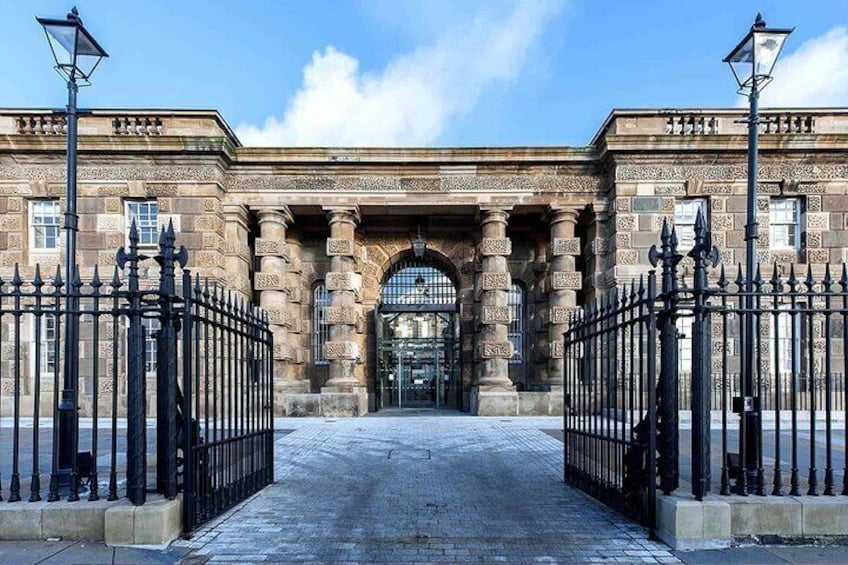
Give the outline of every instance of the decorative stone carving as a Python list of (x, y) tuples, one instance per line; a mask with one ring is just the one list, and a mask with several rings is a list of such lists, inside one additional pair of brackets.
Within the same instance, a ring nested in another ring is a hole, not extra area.
[(549, 318), (551, 324), (565, 324), (569, 322), (571, 315), (575, 312), (575, 308), (566, 307), (553, 306), (549, 308)]
[(549, 345), (549, 357), (555, 359), (562, 359), (564, 356), (564, 345), (563, 341), (552, 341)]
[(825, 230), (829, 229), (829, 214), (826, 212), (809, 212), (805, 215), (806, 225), (809, 230)]
[(481, 323), (486, 325), (495, 324), (503, 324), (507, 325), (511, 323), (511, 309), (507, 306), (483, 305), (481, 309)]
[(362, 286), (362, 275), (352, 272), (327, 272), (325, 279), (326, 286), (328, 291), (333, 291), (337, 290), (359, 292)]
[(807, 263), (810, 264), (821, 263), (825, 263), (829, 262), (830, 258), (830, 253), (829, 249), (808, 249), (806, 253), (807, 253)]
[(554, 238), (551, 243), (551, 253), (553, 256), (572, 255), (580, 255), (580, 239), (575, 237), (576, 238)]
[(359, 358), (359, 345), (355, 342), (351, 341), (337, 342), (330, 341), (325, 344), (325, 357), (329, 360), (354, 360)]
[(271, 273), (257, 272), (254, 276), (254, 282), (255, 290), (282, 290), (285, 288), (283, 278), (280, 273)]
[(355, 256), (355, 245), (353, 240), (347, 239), (328, 238), (326, 242), (326, 254), (328, 257), (337, 256)]
[(288, 246), (285, 242), (272, 239), (257, 238), (255, 241), (255, 256), (274, 256), (281, 257), (288, 261), (290, 260), (290, 251)]
[(582, 275), (578, 272), (552, 272), (550, 278), (552, 290), (578, 290), (582, 288)]
[(636, 229), (636, 216), (629, 214), (616, 214), (615, 219), (615, 227), (616, 231), (632, 231)]
[(507, 340), (506, 342), (482, 342), (478, 344), (477, 353), (477, 357), (483, 359), (509, 359), (514, 355), (513, 344)]
[(511, 239), (506, 238), (483, 238), (480, 244), (480, 253), (484, 256), (507, 256), (511, 255), (512, 249)]
[(511, 275), (508, 273), (484, 272), (481, 273), (479, 278), (481, 290), (509, 290), (512, 283)]
[(325, 308), (324, 324), (329, 325), (356, 325), (357, 319), (357, 310), (353, 307), (330, 306)]

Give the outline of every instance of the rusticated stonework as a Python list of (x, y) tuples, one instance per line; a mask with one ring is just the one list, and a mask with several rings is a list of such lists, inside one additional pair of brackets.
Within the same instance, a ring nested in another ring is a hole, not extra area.
[(481, 324), (509, 324), (511, 321), (511, 309), (507, 306), (482, 305), (481, 310)]
[(330, 306), (325, 308), (325, 314), (324, 323), (330, 325), (356, 325), (357, 321), (357, 310), (353, 307), (342, 307)]
[(278, 240), (257, 238), (255, 241), (255, 254), (258, 256), (277, 256), (289, 260), (290, 256), (290, 251), (286, 243)]
[(285, 289), (284, 278), (280, 273), (269, 273), (257, 272), (254, 276), (254, 285), (256, 290), (281, 290)]
[(328, 257), (337, 256), (354, 256), (355, 252), (355, 245), (353, 240), (328, 238), (326, 242), (326, 252)]
[(325, 279), (326, 285), (328, 291), (340, 290), (357, 292), (361, 289), (362, 283), (362, 276), (353, 272), (328, 272)]
[(484, 256), (509, 256), (512, 252), (512, 244), (509, 238), (483, 238), (480, 244), (480, 253)]
[(550, 323), (555, 324), (564, 324), (568, 322), (575, 311), (575, 308), (554, 306), (549, 308), (549, 313)]
[(549, 344), (549, 357), (555, 359), (559, 359), (563, 358), (564, 354), (564, 345), (563, 341), (554, 341)]
[(578, 290), (582, 288), (582, 274), (578, 272), (553, 272), (550, 276), (550, 282), (552, 290)]
[(356, 342), (346, 341), (344, 342), (327, 342), (325, 345), (325, 357), (329, 360), (355, 360), (359, 358), (359, 346)]
[(512, 283), (512, 279), (510, 273), (501, 273), (483, 272), (479, 276), (481, 290), (509, 290)]
[(514, 351), (512, 342), (482, 342), (478, 344), (477, 353), (478, 358), (485, 359), (510, 359), (513, 355)]
[(551, 252), (553, 256), (572, 255), (580, 255), (580, 238), (554, 238), (551, 243)]

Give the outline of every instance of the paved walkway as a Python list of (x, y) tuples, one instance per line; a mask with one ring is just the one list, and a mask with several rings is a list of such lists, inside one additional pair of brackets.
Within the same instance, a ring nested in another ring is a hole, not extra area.
[(70, 542), (0, 542), (0, 564), (12, 565), (36, 563), (91, 564), (179, 563), (186, 565), (229, 563), (341, 563), (368, 562), (391, 563), (571, 563), (612, 562), (635, 563), (847, 563), (847, 547), (746, 547), (723, 550), (672, 554), (665, 545), (647, 540), (645, 530), (561, 482), (562, 451), (560, 418), (474, 418), (465, 415), (419, 411), (352, 419), (279, 420), (276, 450), (276, 483), (198, 531), (191, 541), (178, 541), (165, 551), (106, 548), (102, 543)]
[(647, 540), (645, 530), (561, 482), (562, 443), (541, 430), (561, 429), (560, 418), (481, 418), (440, 416), (388, 417), (383, 415), (353, 420), (305, 420), (281, 425), (299, 428), (276, 441), (276, 483), (218, 521), (199, 531), (189, 545), (195, 548), (185, 562), (208, 558), (210, 563), (289, 562), (382, 562), (386, 563), (443, 562), (512, 563), (617, 561), (654, 563), (677, 562), (665, 545)]

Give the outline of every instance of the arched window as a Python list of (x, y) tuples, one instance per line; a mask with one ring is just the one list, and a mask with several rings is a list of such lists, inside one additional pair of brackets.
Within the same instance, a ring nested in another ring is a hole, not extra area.
[(315, 286), (313, 292), (312, 319), (312, 345), (313, 361), (315, 365), (325, 365), (329, 363), (325, 355), (325, 345), (329, 337), (329, 326), (324, 323), (325, 315), (325, 309), (329, 306), (330, 298), (325, 283), (322, 281)]
[(514, 352), (509, 364), (521, 364), (523, 360), (524, 330), (525, 306), (525, 292), (523, 287), (514, 281), (507, 295), (507, 304), (511, 312), (511, 322), (508, 328), (508, 339), (513, 345)]

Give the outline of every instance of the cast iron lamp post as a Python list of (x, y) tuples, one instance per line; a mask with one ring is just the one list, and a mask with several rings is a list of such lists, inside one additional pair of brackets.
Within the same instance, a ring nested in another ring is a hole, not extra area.
[(89, 86), (91, 76), (102, 59), (109, 56), (85, 28), (75, 6), (65, 19), (35, 18), (43, 27), (56, 63), (55, 69), (67, 81), (68, 101), (66, 116), (67, 130), (67, 140), (66, 211), (64, 215), (65, 243), (65, 284), (66, 324), (64, 352), (63, 388), (59, 408), (59, 481), (70, 486), (69, 500), (78, 500), (76, 469), (77, 444), (79, 356), (78, 273), (76, 261), (76, 239), (78, 228), (78, 220), (76, 202), (77, 152), (77, 94), (79, 85)]
[(748, 33), (724, 60), (730, 67), (739, 86), (739, 94), (748, 96), (750, 107), (748, 119), (747, 223), (745, 227), (746, 257), (744, 344), (748, 351), (743, 351), (742, 378), (743, 387), (739, 410), (743, 412), (740, 434), (744, 434), (743, 449), (740, 459), (743, 491), (739, 494), (762, 490), (762, 470), (759, 466), (759, 454), (761, 447), (759, 412), (759, 398), (755, 396), (755, 362), (754, 347), (753, 280), (757, 266), (756, 244), (758, 237), (757, 208), (758, 152), (758, 129), (761, 122), (758, 107), (759, 93), (772, 79), (772, 71), (785, 42), (792, 29), (767, 28), (761, 14), (757, 14), (755, 21)]

